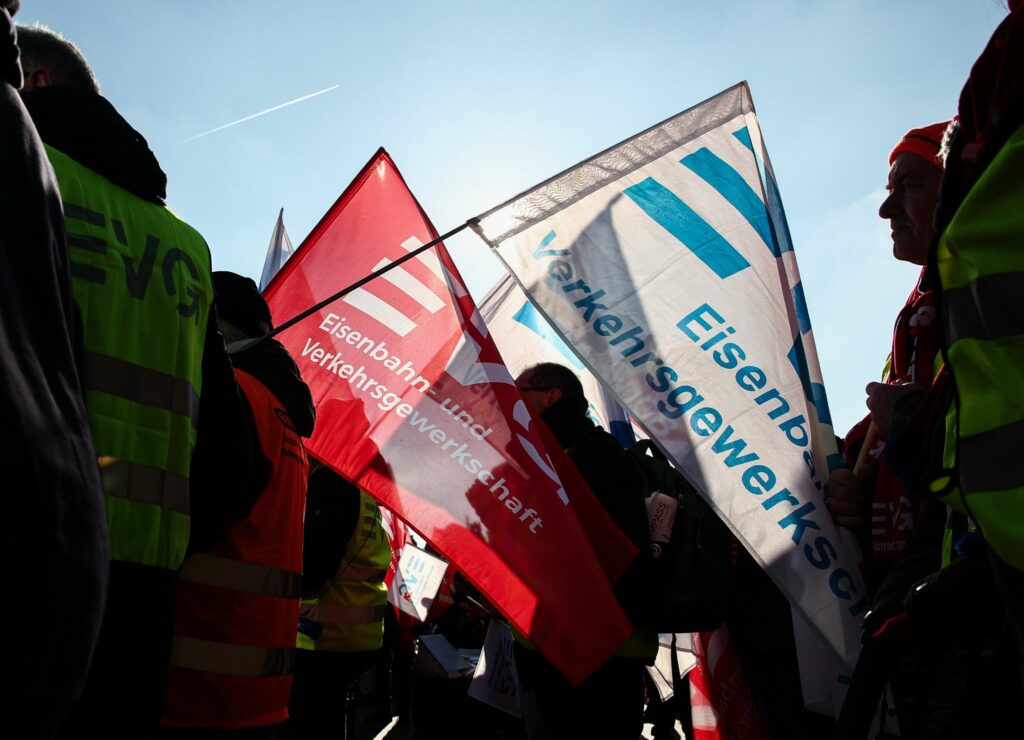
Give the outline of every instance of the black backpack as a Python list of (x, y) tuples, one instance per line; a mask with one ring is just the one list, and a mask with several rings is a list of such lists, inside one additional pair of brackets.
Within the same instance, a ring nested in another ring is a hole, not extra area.
[(642, 480), (645, 499), (656, 491), (677, 499), (678, 507), (669, 543), (651, 543), (651, 551), (642, 555), (647, 565), (650, 599), (635, 619), (640, 625), (661, 633), (713, 631), (725, 621), (734, 582), (733, 555), (734, 540), (731, 533), (705, 501), (649, 440), (642, 440), (626, 450), (636, 464)]

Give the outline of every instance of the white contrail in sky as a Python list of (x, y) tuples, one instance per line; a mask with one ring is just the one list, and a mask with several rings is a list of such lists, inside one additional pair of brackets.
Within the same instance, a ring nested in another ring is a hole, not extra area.
[(189, 137), (184, 140), (186, 142), (194, 140), (239, 124), (286, 107), (309, 99), (337, 89), (341, 85), (334, 85), (332, 86), (310, 94), (285, 102), (218, 127)]

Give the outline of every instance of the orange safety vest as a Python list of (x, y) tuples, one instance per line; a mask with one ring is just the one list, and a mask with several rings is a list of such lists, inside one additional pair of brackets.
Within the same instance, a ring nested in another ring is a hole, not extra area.
[(279, 401), (261, 382), (237, 368), (235, 375), (252, 408), (264, 456), (272, 463), (272, 477), (248, 517), (225, 531), (210, 552), (188, 556), (178, 573), (175, 627), (163, 720), (165, 727), (241, 728), (274, 725), (285, 721), (291, 688), (301, 585), (303, 525), (308, 464), (300, 438)]

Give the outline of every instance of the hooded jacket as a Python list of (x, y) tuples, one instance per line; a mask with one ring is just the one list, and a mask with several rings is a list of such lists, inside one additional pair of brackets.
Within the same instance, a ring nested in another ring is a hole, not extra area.
[(311, 436), (315, 425), (316, 411), (310, 390), (301, 377), (299, 369), (285, 347), (275, 339), (267, 338), (230, 356), (234, 366), (252, 375), (262, 382), (284, 405), (296, 426), (297, 433), (302, 437), (307, 438)]

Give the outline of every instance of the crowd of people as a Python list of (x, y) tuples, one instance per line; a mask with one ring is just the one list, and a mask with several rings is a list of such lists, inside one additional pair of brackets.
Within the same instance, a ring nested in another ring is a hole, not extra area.
[[(317, 738), (344, 737), (351, 684), (380, 663), (387, 621), (395, 629), (384, 580), (393, 556), (377, 502), (303, 451), (317, 421), (313, 397), (284, 346), (274, 340), (271, 313), (252, 279), (214, 270), (204, 238), (166, 206), (166, 177), (146, 141), (102, 95), (90, 65), (73, 43), (46, 28), (14, 26), (19, 0), (0, 0), (0, 124), (5, 194), (0, 229), (0, 350), (6, 469), (15, 471), (5, 544), (8, 602), (36, 599), (14, 644), (13, 684), (2, 695), (10, 737)], [(888, 188), (878, 214), (891, 224), (893, 257), (922, 268), (897, 321), (882, 380), (866, 386), (868, 414), (841, 440), (845, 466), (831, 473), (823, 495), (833, 520), (859, 539), (871, 604), (863, 620), (863, 648), (839, 719), (814, 715), (803, 707), (788, 603), (750, 557), (734, 551), (732, 604), (726, 617), (766, 738), (983, 738), (1010, 734), (1024, 681), (1024, 458), (1016, 449), (1024, 434), (1024, 209), (1024, 2), (1009, 0), (1009, 12), (973, 66), (951, 120), (910, 129), (889, 154)], [(649, 521), (636, 465), (615, 438), (592, 423), (580, 379), (560, 364), (527, 368), (516, 380), (521, 395), (640, 555), (615, 585), (616, 597), (635, 626), (632, 636), (584, 682), (574, 687), (519, 633), (514, 642), (523, 718), (514, 731), (529, 738), (640, 737), (646, 704), (656, 737), (673, 737), (676, 719), (689, 730), (686, 678), (675, 675), (675, 701), (659, 703), (645, 677), (659, 644), (642, 611), (649, 588)]]

